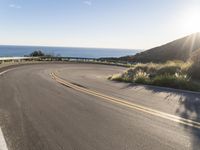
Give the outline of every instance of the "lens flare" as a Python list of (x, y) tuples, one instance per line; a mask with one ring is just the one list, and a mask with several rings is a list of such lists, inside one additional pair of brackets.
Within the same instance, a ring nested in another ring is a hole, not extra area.
[(187, 11), (185, 11), (182, 19), (181, 23), (180, 27), (181, 26), (183, 31), (190, 33), (195, 32), (200, 32), (200, 9), (193, 9), (195, 8), (191, 9)]

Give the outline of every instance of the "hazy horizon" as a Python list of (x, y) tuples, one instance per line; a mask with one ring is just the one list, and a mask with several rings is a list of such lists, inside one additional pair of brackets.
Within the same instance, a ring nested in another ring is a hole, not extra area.
[(53, 45), (27, 45), (15, 44), (3, 45), (5, 44), (0, 44), (1, 48), (3, 46), (16, 47), (14, 46), (19, 47), (50, 47), (54, 48), (52, 47), (59, 48), (82, 48), (87, 49), (85, 48), (92, 49), (107, 49), (122, 50), (122, 49), (129, 50), (134, 50), (143, 51), (146, 49), (142, 49), (128, 48), (123, 48), (109, 47), (85, 47), (73, 46), (69, 46), (55, 45), (57, 46)]
[(93, 58), (112, 57), (120, 57), (124, 56), (133, 55), (139, 52), (141, 52), (141, 50), (127, 49), (122, 49), (104, 48), (94, 48), (68, 47), (53, 47), (47, 46), (49, 47), (43, 46), (14, 46), (4, 45), (0, 45), (0, 57), (13, 57), (26, 56), (30, 54), (34, 51), (36, 50), (40, 50), (44, 53), (46, 54), (50, 54), (54, 56), (71, 57), (89, 58)]
[(106, 0), (99, 1), (95, 0), (61, 0), (57, 1), (51, 0), (31, 0), (27, 1), (23, 0), (2, 0), (0, 3), (0, 18), (3, 22), (0, 26), (0, 45), (38, 46), (63, 47), (74, 47), (97, 48), (133, 49), (148, 49), (167, 43), (174, 40), (200, 31), (200, 1), (196, 0), (165, 0), (161, 2), (158, 0), (147, 1), (149, 0), (126, 0), (122, 1)]

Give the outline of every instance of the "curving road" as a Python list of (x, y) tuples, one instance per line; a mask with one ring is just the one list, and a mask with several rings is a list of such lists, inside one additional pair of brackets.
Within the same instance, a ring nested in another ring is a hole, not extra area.
[[(2, 135), (6, 142), (8, 150), (151, 150), (191, 150), (196, 150), (200, 149), (200, 127), (199, 123), (200, 99), (200, 94), (146, 86), (141, 86), (109, 81), (106, 79), (109, 75), (123, 71), (125, 68), (113, 66), (69, 63), (70, 64), (39, 64), (16, 67), (0, 74), (0, 126), (2, 131)], [(54, 72), (60, 79), (70, 84), (70, 86), (61, 84), (49, 75)], [(111, 98), (119, 99), (127, 103), (127, 105), (121, 102), (117, 102)], [(151, 112), (151, 110), (157, 111), (159, 115)], [(100, 94), (92, 94), (92, 91), (98, 92)], [(129, 107), (129, 104), (135, 104), (134, 107)], [(143, 107), (139, 110), (135, 105)], [(192, 119), (196, 125), (190, 123)], [(0, 150), (2, 144), (0, 136)], [(173, 116), (179, 116), (174, 120)], [(110, 96), (106, 98), (101, 95)], [(179, 121), (184, 118), (188, 120)]]

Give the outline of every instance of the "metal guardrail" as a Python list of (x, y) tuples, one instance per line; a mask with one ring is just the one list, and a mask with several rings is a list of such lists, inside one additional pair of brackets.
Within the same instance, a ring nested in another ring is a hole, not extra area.
[(25, 60), (30, 59), (65, 59), (80, 60), (96, 60), (96, 58), (88, 58), (74, 57), (54, 57), (46, 56), (42, 56), (40, 57), (0, 57), (0, 60), (23, 60), (27, 59)]
[(123, 63), (117, 62), (107, 61), (103, 59), (91, 58), (72, 57), (53, 57), (43, 56), (41, 57), (0, 57), (0, 64), (8, 62), (14, 62), (31, 61), (62, 61), (77, 62), (94, 63), (100, 64), (113, 65), (118, 66), (129, 67), (132, 65), (127, 63)]
[(33, 59), (33, 57), (0, 57), (0, 61), (4, 61), (13, 60), (26, 60)]

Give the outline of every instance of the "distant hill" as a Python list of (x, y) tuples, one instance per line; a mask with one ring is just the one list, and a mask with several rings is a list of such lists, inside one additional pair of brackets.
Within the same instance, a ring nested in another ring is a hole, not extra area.
[(200, 33), (196, 33), (185, 37), (171, 42), (161, 46), (153, 48), (137, 54), (133, 56), (129, 56), (121, 57), (120, 60), (122, 61), (141, 62), (145, 63), (146, 62), (165, 62), (169, 60), (180, 60), (185, 61), (192, 57), (194, 58), (195, 54), (198, 54), (194, 52), (196, 51), (200, 51)]

